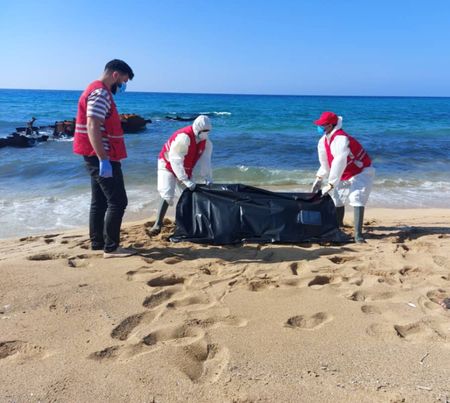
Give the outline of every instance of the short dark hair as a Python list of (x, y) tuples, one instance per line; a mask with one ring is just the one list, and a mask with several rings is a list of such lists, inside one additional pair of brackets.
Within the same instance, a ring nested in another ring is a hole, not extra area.
[(119, 71), (120, 73), (127, 74), (130, 80), (132, 80), (134, 76), (133, 70), (131, 68), (127, 63), (121, 60), (117, 59), (114, 59), (110, 61), (105, 65), (105, 71)]

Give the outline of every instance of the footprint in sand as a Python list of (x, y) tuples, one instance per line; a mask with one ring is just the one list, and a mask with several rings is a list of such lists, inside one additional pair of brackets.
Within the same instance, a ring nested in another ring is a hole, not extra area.
[(417, 268), (413, 268), (409, 266), (406, 266), (399, 270), (399, 274), (402, 276), (412, 276), (417, 275), (417, 273), (421, 270)]
[(88, 239), (83, 239), (68, 247), (69, 249), (73, 249), (79, 247), (83, 249), (90, 249), (90, 240)]
[(130, 334), (137, 326), (143, 322), (149, 323), (155, 318), (155, 314), (151, 312), (144, 312), (130, 316), (125, 319), (117, 326), (112, 330), (111, 335), (112, 338), (120, 340), (127, 340)]
[(365, 305), (361, 306), (361, 311), (366, 314), (380, 314), (382, 313), (380, 309), (380, 308), (377, 307), (372, 305)]
[(65, 254), (57, 254), (45, 253), (41, 253), (39, 254), (32, 255), (27, 257), (28, 260), (35, 261), (40, 261), (55, 260), (59, 259), (66, 258), (69, 256)]
[(279, 284), (275, 281), (270, 278), (264, 278), (266, 279), (251, 280), (248, 284), (248, 288), (249, 290), (254, 292), (261, 291), (267, 289), (274, 288), (278, 288)]
[(439, 266), (444, 268), (449, 266), (449, 259), (448, 259), (443, 256), (433, 255), (432, 258), (434, 263)]
[(29, 237), (24, 237), (19, 239), (20, 242), (32, 242), (36, 241), (40, 239), (40, 236), (27, 236)]
[(426, 295), (429, 300), (438, 305), (446, 298), (450, 297), (450, 290), (448, 289), (444, 289), (440, 288), (438, 289), (432, 290), (428, 292), (427, 293)]
[(400, 243), (395, 245), (394, 253), (398, 253), (402, 254), (403, 258), (405, 256), (408, 251), (409, 253), (409, 247), (403, 243)]
[(165, 342), (163, 343), (171, 342), (176, 345), (186, 345), (191, 344), (195, 341), (200, 339), (204, 337), (205, 333), (200, 329), (186, 324), (178, 327), (166, 328), (157, 330), (149, 334), (142, 339), (142, 343), (147, 346), (153, 346), (159, 343)]
[(204, 294), (194, 295), (189, 296), (185, 298), (172, 301), (167, 304), (168, 309), (169, 308), (177, 308), (193, 306), (198, 305), (203, 305), (205, 310), (209, 305), (210, 307), (210, 301), (205, 292)]
[(448, 338), (445, 331), (444, 333), (440, 328), (440, 324), (436, 321), (428, 319), (423, 319), (423, 320), (416, 322), (404, 325), (394, 325), (394, 328), (400, 338), (409, 341), (423, 342), (424, 341), (446, 341)]
[(288, 266), (291, 271), (293, 275), (297, 276), (298, 274), (298, 264), (297, 262), (293, 262), (288, 265), (290, 266)]
[(183, 259), (179, 257), (168, 257), (163, 260), (164, 263), (171, 265), (179, 263), (183, 261)]
[(119, 353), (120, 346), (112, 346), (104, 349), (100, 351), (95, 352), (89, 355), (88, 358), (98, 361), (100, 361), (117, 357)]
[(153, 274), (162, 272), (160, 270), (151, 268), (147, 266), (142, 266), (135, 270), (131, 270), (126, 273), (128, 282), (129, 281), (138, 281), (142, 279), (147, 280), (148, 278), (148, 274)]
[(338, 276), (316, 275), (313, 279), (308, 282), (308, 287), (312, 288), (313, 289), (319, 289), (323, 288), (323, 286), (331, 284), (336, 285), (342, 282), (343, 278), (340, 276)]
[(168, 301), (175, 293), (175, 291), (171, 290), (165, 290), (161, 291), (151, 295), (144, 300), (143, 305), (145, 307), (151, 309), (155, 308), (159, 306), (166, 301)]
[(81, 255), (72, 256), (68, 258), (67, 263), (69, 267), (77, 268), (78, 267), (84, 267), (88, 266), (89, 262), (87, 260), (93, 255), (83, 254), (79, 254)]
[(442, 308), (439, 304), (439, 302), (431, 302), (429, 298), (422, 296), (420, 296), (417, 301), (419, 306), (422, 308), (422, 312), (427, 313), (427, 311), (436, 311), (441, 309)]
[(0, 360), (5, 359), (9, 357), (17, 357), (26, 358), (30, 357), (36, 358), (43, 355), (44, 351), (42, 347), (18, 340), (0, 342)]
[(203, 340), (200, 341), (192, 345), (183, 347), (176, 355), (175, 364), (193, 383), (210, 384), (216, 382), (229, 363), (229, 351), (226, 347), (221, 347), (216, 344), (207, 343)]
[(383, 341), (398, 341), (398, 336), (393, 326), (385, 323), (373, 323), (366, 329), (366, 333), (370, 336)]
[(209, 317), (202, 319), (197, 318), (191, 319), (185, 322), (185, 325), (190, 326), (194, 326), (199, 327), (204, 329), (209, 328), (214, 328), (222, 326), (233, 327), (245, 327), (248, 323), (247, 319), (243, 319), (230, 315), (223, 317)]
[(374, 293), (371, 293), (367, 291), (356, 291), (347, 297), (347, 299), (354, 301), (373, 301), (384, 300), (389, 299), (395, 296), (395, 293), (390, 291)]
[(329, 276), (321, 275), (317, 275), (308, 283), (308, 287), (315, 289), (319, 289), (323, 287), (325, 285), (330, 284), (331, 280), (331, 277)]
[(176, 276), (177, 275), (164, 275), (152, 279), (147, 282), (147, 284), (151, 287), (163, 287), (170, 286), (178, 284), (184, 284), (185, 280), (185, 278)]
[(299, 287), (304, 285), (304, 281), (298, 278), (284, 278), (286, 279), (282, 279), (280, 283), (282, 286), (293, 287)]
[(303, 315), (294, 316), (288, 319), (285, 325), (292, 328), (311, 329), (309, 330), (315, 329), (332, 320), (333, 316), (325, 312), (319, 312), (311, 316)]
[(328, 260), (335, 264), (342, 264), (355, 260), (356, 258), (352, 256), (331, 256), (333, 257), (328, 257)]
[(356, 291), (347, 297), (347, 299), (354, 301), (365, 301), (367, 297), (367, 293), (363, 291)]

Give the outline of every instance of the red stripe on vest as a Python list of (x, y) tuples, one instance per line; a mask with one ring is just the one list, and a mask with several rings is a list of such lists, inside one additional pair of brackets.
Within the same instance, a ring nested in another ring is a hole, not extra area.
[(186, 173), (190, 179), (192, 175), (193, 169), (203, 153), (205, 149), (206, 144), (206, 140), (203, 140), (198, 143), (196, 141), (194, 132), (192, 126), (188, 126), (178, 130), (174, 132), (162, 148), (159, 154), (159, 159), (163, 159), (166, 164), (166, 168), (170, 171), (175, 174), (168, 159), (167, 159), (166, 155), (168, 156), (171, 145), (178, 135), (182, 133), (189, 135), (190, 142), (188, 150), (183, 163)]
[[(106, 90), (110, 94), (111, 106), (109, 113), (104, 122), (105, 131), (102, 136), (108, 141), (110, 149), (107, 152), (110, 160), (115, 161), (119, 161), (127, 157), (126, 150), (120, 118), (110, 90), (100, 81), (98, 80), (90, 84), (82, 94), (79, 99), (78, 106), (78, 110), (76, 120), (76, 124), (87, 127), (87, 101), (90, 94), (95, 90), (101, 88)], [(73, 153), (86, 156), (95, 156), (96, 154), (91, 144), (87, 133), (76, 129), (74, 134)]]
[(324, 142), (328, 161), (330, 168), (334, 157), (331, 152), (331, 144), (335, 138), (335, 137), (339, 135), (347, 137), (349, 140), (349, 144), (350, 152), (347, 158), (347, 164), (345, 169), (341, 177), (341, 180), (347, 180), (360, 173), (361, 173), (364, 168), (371, 166), (371, 159), (360, 143), (341, 129), (335, 132), (331, 137), (329, 141), (326, 137)]

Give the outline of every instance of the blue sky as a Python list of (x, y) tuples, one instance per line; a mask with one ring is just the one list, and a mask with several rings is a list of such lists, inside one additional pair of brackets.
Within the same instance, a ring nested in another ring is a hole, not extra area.
[(132, 91), (324, 95), (361, 95), (450, 96), (450, 0), (419, 1), (411, 0), (315, 0), (241, 1), (187, 0), (60, 1), (0, 0), (0, 47), (2, 54), (2, 73), (0, 77), (0, 88), (82, 89), (91, 81), (99, 76), (106, 62), (114, 58), (121, 58), (130, 64), (137, 75), (127, 88)]

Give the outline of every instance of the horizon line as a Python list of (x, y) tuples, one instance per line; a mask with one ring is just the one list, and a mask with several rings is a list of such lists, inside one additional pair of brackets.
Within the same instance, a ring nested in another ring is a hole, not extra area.
[[(194, 95), (215, 95), (248, 96), (261, 96), (298, 97), (353, 97), (368, 98), (372, 97), (393, 98), (450, 98), (450, 95), (351, 95), (333, 94), (335, 95), (327, 94), (286, 94), (242, 93), (208, 92), (186, 92), (164, 91), (127, 91), (127, 93), (137, 93), (160, 94), (171, 94)], [(25, 88), (0, 88), (0, 90), (7, 90), (20, 91), (24, 90), (31, 91), (66, 91), (81, 92), (85, 90), (73, 89), (47, 89)]]

